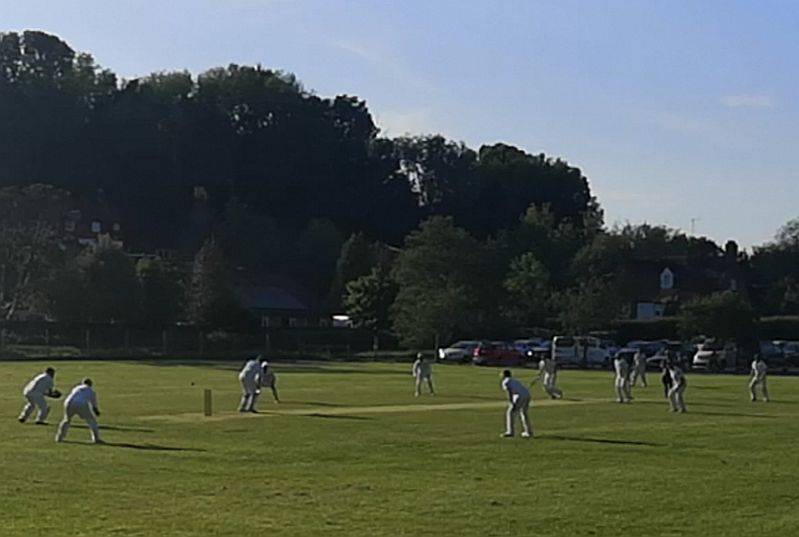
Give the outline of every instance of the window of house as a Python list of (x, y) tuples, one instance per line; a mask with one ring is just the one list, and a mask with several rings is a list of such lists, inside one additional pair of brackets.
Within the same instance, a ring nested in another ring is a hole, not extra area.
[(91, 231), (94, 233), (100, 233), (102, 230), (101, 222), (96, 220), (91, 222)]
[(674, 273), (669, 269), (667, 268), (663, 270), (660, 276), (660, 285), (661, 289), (665, 290), (669, 289), (673, 289), (674, 285)]

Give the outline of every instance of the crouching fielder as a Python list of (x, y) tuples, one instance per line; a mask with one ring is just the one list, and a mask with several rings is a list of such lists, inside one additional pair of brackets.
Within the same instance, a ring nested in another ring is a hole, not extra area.
[(19, 423), (24, 423), (36, 407), (38, 409), (36, 424), (45, 425), (50, 408), (45, 399), (45, 396), (57, 398), (61, 395), (54, 387), (54, 381), (55, 371), (52, 367), (48, 367), (45, 372), (38, 375), (31, 380), (23, 389), (23, 395), (27, 400), (27, 402), (18, 418)]
[(432, 380), (432, 364), (426, 359), (422, 353), (418, 353), (417, 357), (412, 366), (412, 374), (415, 380), (415, 396), (420, 397), (422, 382), (426, 382), (431, 395), (435, 395)]
[(514, 437), (516, 415), (520, 416), (523, 429), (522, 437), (528, 438), (532, 436), (532, 428), (529, 416), (529, 408), (531, 399), (529, 392), (521, 382), (513, 378), (510, 370), (503, 370), (502, 377), (501, 388), (507, 392), (509, 403), (506, 414), (506, 431), (500, 436), (505, 437)]
[(279, 404), (279, 399), (277, 390), (276, 385), (276, 376), (271, 368), (267, 362), (262, 362), (262, 369), (261, 380), (260, 387), (268, 387), (271, 391), (275, 402)]
[(760, 386), (764, 402), (769, 402), (769, 396), (767, 384), (767, 365), (760, 355), (757, 355), (751, 365), (751, 371), (752, 377), (749, 385), (751, 397), (751, 401), (755, 402), (757, 400), (756, 387)]
[(557, 376), (557, 369), (556, 362), (550, 357), (544, 357), (539, 362), (539, 378), (543, 376), (543, 388), (551, 399), (563, 399), (563, 392), (556, 386)]
[(267, 363), (266, 359), (259, 355), (257, 357), (247, 361), (239, 374), (239, 380), (242, 386), (243, 395), (239, 407), (239, 412), (250, 412), (257, 413), (255, 406), (260, 392), (261, 381), (263, 370), (263, 364)]
[(66, 438), (72, 419), (76, 415), (85, 420), (90, 429), (93, 443), (98, 444), (103, 443), (100, 437), (99, 428), (96, 419), (100, 414), (97, 403), (96, 395), (92, 387), (94, 382), (89, 378), (85, 378), (80, 385), (75, 386), (64, 402), (64, 414), (62, 420), (59, 425), (56, 437), (56, 442), (61, 442)]
[(630, 402), (632, 399), (629, 378), (629, 365), (627, 361), (623, 356), (619, 355), (614, 360), (615, 377), (614, 384), (618, 404), (619, 403)]
[(669, 364), (669, 371), (672, 382), (668, 392), (668, 396), (672, 412), (678, 412), (682, 413), (686, 412), (686, 408), (684, 400), (684, 394), (687, 383), (683, 372), (681, 368), (675, 364)]

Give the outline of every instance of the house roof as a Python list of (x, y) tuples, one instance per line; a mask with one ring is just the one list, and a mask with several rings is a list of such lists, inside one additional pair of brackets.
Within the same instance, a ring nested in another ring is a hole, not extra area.
[(296, 296), (288, 290), (284, 288), (271, 286), (264, 286), (249, 285), (236, 288), (236, 294), (242, 306), (247, 309), (264, 310), (306, 311), (310, 308)]

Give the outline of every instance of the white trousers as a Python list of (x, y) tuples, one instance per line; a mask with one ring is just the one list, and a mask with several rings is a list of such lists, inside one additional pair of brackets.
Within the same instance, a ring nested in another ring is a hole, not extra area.
[(510, 435), (515, 435), (515, 422), (517, 414), (520, 417), (524, 434), (532, 434), (532, 427), (529, 416), (530, 397), (515, 396), (513, 402), (509, 404), (506, 413), (506, 430), (505, 434)]
[(25, 396), (28, 402), (24, 407), (19, 417), (19, 420), (23, 421), (27, 420), (35, 408), (38, 408), (37, 423), (45, 423), (50, 409), (43, 394), (32, 393)]
[(769, 396), (766, 377), (765, 376), (761, 378), (753, 377), (749, 385), (751, 397), (751, 401), (756, 401), (757, 397), (756, 390), (757, 386), (760, 386), (762, 393), (763, 400), (767, 402), (769, 401)]
[(239, 408), (240, 411), (254, 411), (259, 395), (259, 386), (255, 379), (247, 378), (240, 378), (243, 393)]
[(99, 427), (94, 414), (89, 403), (77, 403), (65, 404), (64, 415), (59, 425), (56, 437), (57, 442), (63, 441), (66, 437), (69, 430), (72, 418), (77, 415), (87, 423), (90, 429), (92, 441), (96, 443), (100, 442)]
[(544, 391), (548, 394), (550, 398), (554, 399), (558, 399), (563, 398), (563, 393), (556, 385), (557, 376), (557, 372), (553, 373), (544, 373), (543, 381), (543, 385)]
[(630, 383), (628, 379), (624, 377), (616, 376), (614, 384), (615, 389), (617, 398), (617, 402), (628, 402), (632, 400), (631, 392)]
[(669, 389), (668, 396), (672, 411), (679, 412), (685, 412), (686, 408), (684, 400), (685, 385), (683, 382), (679, 384), (675, 384)]
[(648, 387), (646, 376), (646, 368), (645, 364), (633, 369), (631, 380), (631, 385), (634, 386), (636, 385), (638, 378), (644, 387)]
[(433, 387), (432, 378), (430, 375), (425, 376), (421, 375), (417, 375), (415, 378), (415, 396), (419, 396), (421, 392), (421, 389), (423, 381), (426, 381), (430, 394), (435, 394)]

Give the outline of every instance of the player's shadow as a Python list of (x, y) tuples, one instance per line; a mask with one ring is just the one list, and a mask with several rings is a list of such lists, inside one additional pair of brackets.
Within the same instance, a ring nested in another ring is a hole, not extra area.
[(168, 446), (164, 446), (152, 444), (139, 444), (116, 442), (106, 442), (102, 445), (111, 447), (138, 450), (150, 451), (173, 452), (204, 452), (207, 450), (196, 448), (188, 448)]
[(664, 444), (644, 441), (625, 440), (607, 439), (587, 437), (577, 437), (557, 435), (547, 435), (542, 437), (542, 439), (548, 439), (562, 441), (602, 444), (653, 447), (664, 447)]
[(758, 414), (736, 413), (719, 412), (697, 411), (689, 411), (690, 414), (706, 416), (729, 417), (742, 417), (753, 418), (772, 419), (776, 419), (777, 416)]
[(350, 420), (371, 420), (375, 418), (361, 416), (343, 415), (337, 415), (317, 413), (312, 414), (307, 414), (306, 417), (319, 418), (327, 419)]
[[(137, 427), (107, 425), (99, 425), (100, 430), (116, 431), (125, 432), (137, 432), (152, 433), (156, 431), (154, 429)], [(79, 425), (75, 424), (77, 425), (72, 425), (73, 428), (84, 429), (88, 429), (88, 426), (84, 425)]]

